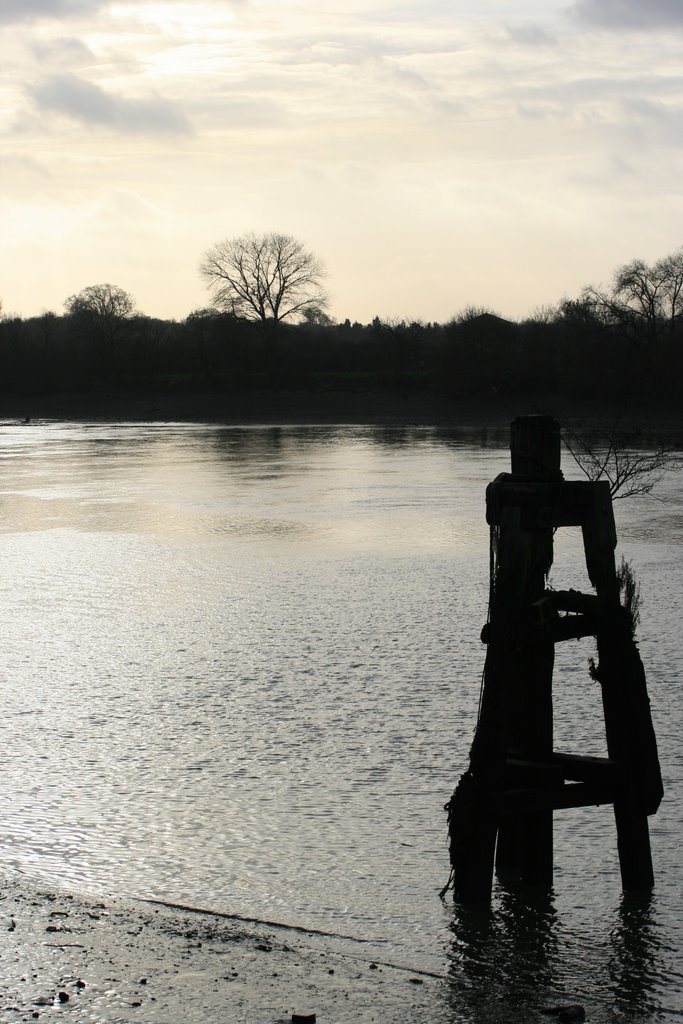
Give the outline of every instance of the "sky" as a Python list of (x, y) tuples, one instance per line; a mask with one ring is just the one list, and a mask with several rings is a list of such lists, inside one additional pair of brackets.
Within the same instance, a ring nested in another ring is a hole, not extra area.
[(331, 317), (368, 322), (375, 316), (443, 322), (468, 306), (481, 306), (517, 320), (579, 295), (583, 286), (608, 284), (617, 267), (637, 257), (651, 262), (683, 246), (683, 3), (679, 0), (298, 0), (0, 0), (0, 297), (5, 314), (63, 313), (65, 299), (90, 285), (108, 282), (129, 290), (143, 314), (179, 320), (211, 301), (197, 269), (203, 253), (217, 242), (248, 232), (283, 232), (300, 240), (326, 265)]

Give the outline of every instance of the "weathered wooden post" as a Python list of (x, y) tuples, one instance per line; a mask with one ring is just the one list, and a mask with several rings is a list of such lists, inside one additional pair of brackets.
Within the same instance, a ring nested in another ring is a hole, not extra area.
[[(604, 482), (564, 482), (560, 468), (560, 427), (553, 418), (536, 416), (516, 419), (511, 428), (512, 473), (499, 475), (487, 489), (487, 520), (491, 529), (491, 566), (489, 618), (481, 636), (487, 647), (481, 702), (468, 771), (462, 777), (448, 806), (455, 897), (462, 902), (490, 899), (494, 862), (500, 874), (513, 873), (526, 882), (550, 885), (553, 871), (552, 814), (558, 808), (613, 802), (624, 889), (648, 888), (653, 881), (646, 816), (655, 812), (663, 792), (643, 669), (620, 598), (614, 559), (616, 539), (609, 486)], [(553, 752), (552, 678), (555, 642), (587, 635), (596, 635), (609, 758), (601, 759)], [(553, 560), (553, 535), (556, 527), (581, 526), (588, 573), (596, 595), (546, 591), (546, 578)]]
[[(553, 784), (546, 769), (531, 766), (549, 764), (553, 750), (552, 678), (554, 661), (554, 644), (551, 638), (533, 631), (535, 606), (544, 597), (546, 578), (553, 560), (553, 527), (544, 517), (523, 514), (521, 506), (500, 503), (500, 489), (494, 481), (487, 494), (490, 520), (498, 518), (497, 508), (500, 504), (497, 547), (497, 570), (491, 611), (492, 643), (499, 625), (511, 629), (511, 648), (508, 652), (508, 714), (505, 782), (508, 788)], [(496, 865), (500, 873), (513, 872), (529, 882), (547, 884), (552, 882), (553, 866), (552, 811), (549, 806), (503, 817), (498, 828)], [(521, 417), (511, 424), (511, 465), (513, 478), (532, 487), (537, 483), (562, 480), (560, 426), (551, 417)]]

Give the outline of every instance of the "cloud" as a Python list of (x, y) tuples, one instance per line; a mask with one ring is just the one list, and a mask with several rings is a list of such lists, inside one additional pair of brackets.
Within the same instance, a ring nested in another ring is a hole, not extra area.
[(638, 146), (647, 143), (651, 145), (680, 147), (683, 137), (683, 121), (681, 117), (682, 110), (681, 105), (672, 105), (652, 101), (643, 97), (632, 97), (622, 99), (622, 106), (627, 116), (627, 124)]
[(36, 179), (49, 179), (51, 173), (37, 160), (24, 154), (17, 156), (0, 156), (0, 172), (6, 183), (11, 175), (18, 182), (25, 183), (30, 177), (32, 187)]
[[(0, 25), (36, 21), (42, 19), (59, 19), (84, 15), (89, 16), (97, 14), (109, 5), (110, 0), (0, 0)], [(243, 7), (248, 4), (248, 0), (228, 0), (228, 6), (237, 7)], [(122, 0), (132, 6), (138, 0)]]
[(34, 56), (44, 68), (46, 64), (69, 66), (84, 66), (94, 63), (96, 59), (91, 50), (80, 40), (74, 37), (65, 37), (53, 41), (37, 43), (31, 47)]
[(571, 14), (583, 23), (617, 29), (650, 29), (683, 27), (683, 5), (680, 0), (614, 0), (576, 0), (569, 9)]
[(537, 24), (530, 23), (516, 26), (510, 25), (506, 26), (506, 30), (511, 40), (516, 43), (524, 46), (537, 47), (547, 47), (557, 45), (557, 39), (543, 27)]
[(0, 24), (7, 24), (37, 20), (43, 18), (58, 18), (97, 13), (104, 5), (104, 0), (0, 0)]
[(197, 118), (210, 113), (214, 127), (218, 126), (227, 131), (243, 129), (256, 129), (286, 126), (285, 108), (267, 96), (230, 95), (226, 92), (217, 94), (210, 108), (205, 101), (197, 105)]
[(180, 110), (170, 102), (160, 97), (149, 99), (129, 99), (109, 93), (100, 87), (74, 75), (53, 75), (28, 91), (40, 112), (61, 114), (85, 125), (107, 127), (126, 134), (186, 135), (193, 134), (190, 122)]

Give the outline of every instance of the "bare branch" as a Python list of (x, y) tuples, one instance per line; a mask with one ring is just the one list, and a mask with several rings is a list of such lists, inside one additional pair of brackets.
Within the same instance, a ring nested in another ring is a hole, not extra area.
[(89, 315), (104, 319), (119, 320), (130, 318), (135, 313), (135, 302), (132, 296), (119, 286), (105, 283), (86, 287), (80, 292), (65, 299), (65, 310), (68, 315)]
[(567, 430), (563, 431), (563, 443), (577, 465), (591, 482), (606, 478), (613, 500), (642, 495), (650, 495), (668, 469), (681, 469), (681, 463), (675, 450), (667, 447), (660, 448), (652, 452), (637, 451), (627, 445), (627, 439), (618, 419), (606, 430), (596, 432), (590, 441), (583, 435)]
[(252, 233), (219, 242), (205, 253), (200, 265), (200, 274), (213, 294), (216, 304), (238, 316), (265, 324), (271, 320), (275, 325), (286, 319), (303, 319), (308, 309), (323, 310), (327, 304), (327, 297), (321, 286), (325, 271), (320, 261), (292, 236), (274, 233), (258, 235)]
[(683, 248), (651, 265), (638, 258), (617, 270), (610, 292), (590, 287), (584, 290), (582, 300), (606, 326), (619, 329), (635, 344), (650, 349), (657, 345), (664, 336), (672, 333), (674, 328), (683, 318)]

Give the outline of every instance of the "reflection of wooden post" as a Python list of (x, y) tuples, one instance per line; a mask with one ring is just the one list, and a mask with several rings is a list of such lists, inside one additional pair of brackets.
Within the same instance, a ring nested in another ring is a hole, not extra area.
[[(494, 861), (500, 873), (513, 873), (524, 881), (549, 885), (553, 879), (552, 821), (553, 809), (613, 802), (624, 889), (644, 888), (653, 885), (647, 817), (656, 810), (663, 791), (643, 669), (620, 598), (614, 560), (616, 539), (609, 486), (605, 483), (564, 483), (560, 472), (560, 426), (549, 417), (522, 417), (511, 425), (512, 474), (502, 474), (487, 488), (487, 520), (491, 528), (492, 559), (489, 619), (482, 636), (487, 648), (481, 704), (469, 765), (448, 806), (455, 897), (463, 902), (490, 898)], [(555, 642), (596, 634), (609, 759), (553, 752), (552, 678)], [(553, 533), (557, 526), (582, 527), (588, 574), (597, 594), (546, 591), (545, 581), (553, 559)]]

